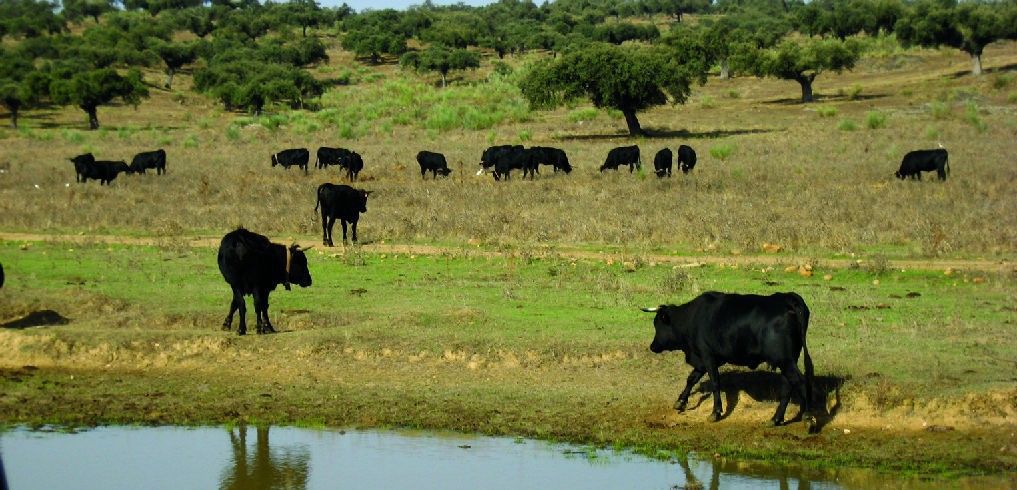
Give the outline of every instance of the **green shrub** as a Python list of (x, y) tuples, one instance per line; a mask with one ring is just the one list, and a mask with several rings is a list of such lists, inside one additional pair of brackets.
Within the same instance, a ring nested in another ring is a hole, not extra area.
[(869, 111), (866, 115), (866, 126), (870, 129), (880, 129), (885, 127), (887, 118), (886, 114), (879, 111)]
[(709, 152), (712, 157), (719, 160), (724, 161), (730, 157), (734, 150), (734, 145), (730, 143), (723, 143), (714, 146), (710, 148)]
[(816, 110), (818, 114), (821, 118), (825, 118), (832, 117), (836, 116), (838, 112), (838, 108), (831, 106), (819, 106)]
[(157, 144), (160, 146), (167, 146), (173, 144), (174, 140), (171, 136), (167, 134), (162, 134), (157, 139)]
[(76, 144), (81, 144), (86, 140), (86, 136), (80, 131), (75, 130), (63, 129), (61, 133), (62, 138), (69, 143)]
[(941, 132), (937, 128), (933, 127), (927, 127), (925, 131), (925, 135), (926, 139), (933, 140), (939, 140), (941, 136)]
[(527, 142), (531, 140), (532, 138), (530, 131), (526, 130), (522, 130), (518, 133), (518, 137), (521, 143), (522, 142)]
[(716, 107), (716, 104), (713, 98), (709, 96), (703, 96), (701, 99), (701, 106), (705, 109), (711, 109)]
[(240, 127), (235, 124), (230, 124), (226, 130), (226, 138), (231, 141), (238, 141), (241, 137)]
[(941, 120), (949, 118), (951, 113), (950, 107), (947, 103), (940, 101), (933, 101), (927, 105), (929, 113), (931, 114), (934, 119)]
[(980, 133), (984, 132), (988, 129), (988, 125), (980, 118), (980, 110), (977, 104), (970, 100), (966, 105), (964, 119), (976, 129)]
[(591, 107), (578, 109), (569, 113), (567, 117), (570, 122), (576, 123), (595, 120), (601, 112), (598, 109)]
[(356, 139), (358, 136), (354, 127), (351, 123), (345, 122), (340, 125), (339, 132), (340, 137), (344, 139)]
[(117, 129), (117, 135), (120, 139), (125, 140), (131, 139), (139, 130), (136, 126), (125, 126)]
[(1002, 90), (1008, 88), (1012, 84), (1014, 79), (1014, 75), (1010, 73), (1002, 74), (995, 77), (992, 81), (992, 87), (997, 90)]
[(857, 100), (860, 96), (863, 89), (861, 85), (856, 83), (849, 88), (845, 91), (846, 96), (851, 100)]
[(736, 90), (729, 90), (727, 93), (727, 97), (731, 99), (739, 99), (741, 96), (740, 92)]
[(857, 124), (853, 121), (849, 119), (842, 119), (838, 125), (838, 129), (842, 131), (854, 131), (858, 129)]
[(1008, 95), (1007, 99), (1008, 103), (1017, 103), (1017, 92), (1013, 92)]
[(196, 135), (191, 134), (186, 137), (183, 142), (183, 146), (186, 148), (197, 148), (199, 145), (199, 141)]

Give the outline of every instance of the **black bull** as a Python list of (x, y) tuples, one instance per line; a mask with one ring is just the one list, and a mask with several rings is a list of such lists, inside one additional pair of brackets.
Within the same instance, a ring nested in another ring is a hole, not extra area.
[[(814, 368), (806, 344), (809, 310), (803, 299), (797, 293), (778, 293), (768, 296), (707, 292), (687, 303), (680, 305), (662, 305), (656, 308), (644, 308), (643, 311), (656, 312), (654, 320), (655, 334), (650, 350), (655, 353), (676, 350), (684, 352), (686, 362), (694, 368), (675, 404), (675, 410), (684, 411), (693, 388), (705, 374), (709, 374), (713, 384), (713, 409), (709, 420), (716, 421), (722, 417), (719, 368), (726, 363), (754, 369), (765, 362), (773, 369), (779, 368), (786, 383), (782, 385), (779, 405), (771, 421), (775, 425), (781, 425), (793, 390), (798, 391), (802, 401), (802, 411), (810, 431), (816, 427), (815, 418), (809, 415), (813, 391)], [(797, 362), (800, 352), (804, 352), (805, 377), (798, 369)]]

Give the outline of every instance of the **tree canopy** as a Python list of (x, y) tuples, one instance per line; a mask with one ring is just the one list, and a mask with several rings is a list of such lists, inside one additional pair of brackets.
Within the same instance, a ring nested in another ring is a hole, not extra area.
[(684, 103), (690, 95), (692, 82), (705, 83), (706, 61), (700, 57), (692, 44), (677, 43), (671, 48), (630, 45), (619, 46), (600, 43), (594, 43), (584, 48), (567, 53), (555, 60), (545, 60), (533, 67), (520, 83), (521, 92), (533, 106), (539, 108), (553, 108), (575, 99), (589, 99), (595, 107), (617, 109), (623, 113), (630, 134), (637, 135), (644, 133), (635, 113), (656, 105)]
[(798, 39), (785, 38), (773, 48), (759, 48), (749, 45), (743, 45), (741, 50), (735, 56), (735, 64), (737, 68), (756, 75), (796, 81), (800, 84), (802, 92), (802, 102), (810, 102), (814, 100), (812, 84), (816, 77), (824, 71), (840, 71), (853, 68), (860, 55), (860, 45), (853, 39), (848, 40), (808, 38)]
[(99, 122), (97, 114), (98, 107), (107, 105), (117, 99), (129, 104), (137, 105), (141, 99), (148, 97), (148, 91), (143, 83), (140, 71), (131, 68), (124, 77), (112, 68), (91, 68), (78, 63), (65, 62), (49, 67), (49, 95), (52, 101), (61, 105), (75, 105), (85, 111), (88, 117), (90, 129), (99, 129)]
[(408, 52), (401, 57), (400, 62), (402, 66), (410, 67), (418, 71), (426, 72), (431, 71), (440, 73), (443, 88), (446, 86), (446, 79), (448, 72), (475, 68), (479, 67), (479, 56), (475, 53), (464, 49), (447, 47), (440, 45), (433, 45), (422, 51), (414, 51)]
[(977, 0), (958, 3), (954, 0), (919, 0), (912, 9), (896, 22), (895, 31), (899, 40), (906, 45), (918, 45), (930, 47), (947, 46), (959, 49), (970, 55), (972, 60), (972, 73), (977, 75), (982, 73), (981, 56), (985, 46), (995, 41), (1003, 39), (1017, 39), (1017, 7), (1011, 2), (988, 2)]

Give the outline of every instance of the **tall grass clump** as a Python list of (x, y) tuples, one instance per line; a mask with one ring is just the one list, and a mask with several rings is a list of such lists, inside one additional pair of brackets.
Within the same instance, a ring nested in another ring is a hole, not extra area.
[(570, 122), (577, 123), (588, 121), (592, 121), (596, 119), (601, 112), (597, 109), (592, 107), (588, 107), (574, 110), (570, 112), (567, 117)]
[(886, 114), (880, 111), (869, 111), (866, 115), (866, 127), (870, 129), (880, 129), (885, 127), (887, 118)]
[(979, 133), (985, 132), (989, 125), (980, 118), (980, 110), (977, 104), (970, 100), (966, 105), (965, 110), (965, 115), (964, 117), (965, 121), (972, 125)]
[(529, 141), (532, 139), (532, 135), (530, 131), (526, 130), (522, 130), (518, 133), (518, 137), (520, 141), (520, 142), (524, 142), (524, 143)]
[(941, 136), (941, 132), (937, 128), (933, 127), (927, 127), (925, 131), (925, 135), (926, 139), (933, 140), (939, 140)]
[(712, 157), (718, 160), (723, 161), (727, 160), (731, 155), (735, 148), (733, 144), (729, 143), (723, 143), (714, 146), (710, 148), (709, 152)]
[(946, 119), (950, 117), (950, 106), (946, 103), (942, 101), (933, 101), (927, 105), (929, 113), (931, 114), (934, 119), (941, 120)]
[(74, 130), (64, 129), (61, 133), (62, 138), (69, 143), (74, 144), (82, 144), (86, 140), (86, 136), (80, 131)]
[(711, 109), (716, 107), (716, 103), (712, 96), (703, 96), (701, 100), (701, 107), (705, 109)]
[(827, 118), (836, 116), (838, 113), (838, 108), (831, 106), (819, 106), (816, 110), (818, 115), (822, 118)]
[(190, 134), (183, 140), (183, 146), (186, 148), (197, 148), (199, 145), (199, 141), (196, 135)]
[(1008, 103), (1017, 103), (1017, 92), (1013, 92), (1008, 95), (1007, 99)]
[(1002, 90), (1008, 88), (1012, 84), (1014, 79), (1014, 75), (1010, 73), (1002, 74), (995, 77), (992, 81), (992, 88), (998, 90)]
[(230, 124), (226, 129), (225, 135), (228, 141), (238, 141), (241, 137), (240, 129), (238, 125), (234, 124)]
[(847, 119), (842, 119), (838, 124), (837, 128), (842, 131), (854, 131), (858, 129), (857, 124), (853, 120)]

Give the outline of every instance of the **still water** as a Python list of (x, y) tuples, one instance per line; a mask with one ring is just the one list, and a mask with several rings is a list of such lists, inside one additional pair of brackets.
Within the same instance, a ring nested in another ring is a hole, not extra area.
[[(734, 489), (822, 489), (843, 487), (836, 473), (810, 478), (786, 470), (764, 469), (742, 464), (705, 460), (659, 461), (628, 453), (518, 439), (394, 431), (359, 431), (319, 430), (279, 427), (189, 428), (167, 427), (102, 427), (73, 433), (19, 429), (0, 433), (0, 455), (10, 490), (103, 489), (335, 489), (671, 489), (675, 488)], [(867, 480), (866, 486), (883, 486), (892, 482)]]

